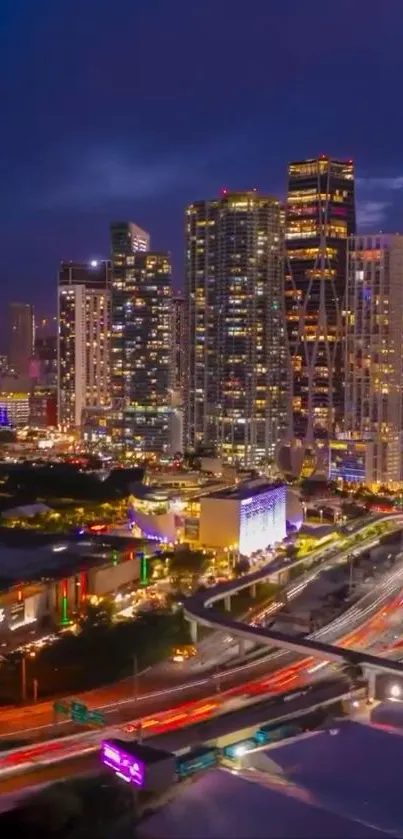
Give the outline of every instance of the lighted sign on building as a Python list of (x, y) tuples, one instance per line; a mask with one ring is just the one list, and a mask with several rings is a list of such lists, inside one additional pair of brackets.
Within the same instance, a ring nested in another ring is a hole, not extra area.
[(240, 507), (240, 518), (239, 551), (246, 556), (283, 540), (286, 535), (286, 490), (284, 485), (274, 489), (270, 487), (266, 492), (257, 493), (248, 498), (242, 499)]
[(145, 779), (145, 767), (142, 761), (129, 754), (114, 744), (112, 744), (105, 740), (102, 744), (101, 757), (102, 762), (113, 770), (117, 776), (126, 782), (143, 788)]

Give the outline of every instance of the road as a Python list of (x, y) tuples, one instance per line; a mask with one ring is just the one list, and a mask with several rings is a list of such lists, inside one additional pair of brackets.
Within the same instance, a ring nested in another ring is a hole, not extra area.
[[(285, 694), (279, 701), (267, 700), (260, 701), (252, 706), (230, 711), (221, 717), (200, 722), (196, 721), (190, 726), (181, 730), (176, 730), (151, 738), (155, 746), (174, 752), (196, 744), (241, 731), (247, 727), (257, 727), (266, 722), (305, 711), (322, 703), (333, 702), (339, 697), (350, 693), (350, 685), (346, 680), (340, 679), (315, 686), (306, 693)], [(18, 794), (33, 792), (46, 785), (74, 776), (93, 773), (100, 769), (99, 753), (94, 753), (51, 765), (35, 767), (14, 776), (0, 779), (0, 811), (4, 811), (18, 802)]]
[[(132, 736), (139, 732), (139, 718), (141, 718), (143, 736), (151, 736), (186, 729), (198, 722), (207, 721), (219, 714), (224, 714), (236, 707), (262, 701), (263, 696), (273, 697), (294, 688), (308, 685), (319, 678), (315, 668), (315, 661), (312, 657), (303, 659), (289, 654), (287, 661), (281, 660), (281, 667), (274, 653), (272, 665), (275, 669), (270, 672), (266, 672), (262, 677), (202, 700), (187, 702), (165, 711), (142, 717), (139, 707), (137, 717), (125, 726), (93, 732), (22, 748), (0, 755), (0, 776), (6, 777), (12, 774), (25, 774), (27, 770), (42, 771), (44, 765), (60, 765), (80, 755), (90, 754), (98, 750), (101, 739), (105, 736)], [(372, 613), (371, 618), (363, 609), (363, 626), (339, 638), (339, 643), (346, 647), (369, 647), (385, 631), (387, 616), (402, 608), (400, 595), (393, 602)], [(61, 769), (61, 773), (67, 770)]]
[[(136, 713), (159, 711), (181, 698), (185, 699), (202, 698), (212, 693), (213, 684), (228, 689), (246, 678), (258, 677), (270, 671), (267, 655), (262, 660), (230, 668), (228, 674), (197, 674), (190, 668), (161, 665), (144, 674), (138, 680), (136, 692), (140, 698), (135, 704)], [(26, 736), (31, 739), (47, 739), (74, 734), (77, 729), (73, 724), (60, 721), (55, 724), (53, 702), (45, 702), (33, 706), (16, 708), (0, 711), (0, 737)], [(103, 709), (109, 723), (114, 723), (118, 719), (123, 722), (131, 718), (134, 712), (133, 695), (135, 686), (133, 680), (126, 679), (122, 682), (86, 693), (79, 698), (91, 708)], [(217, 649), (223, 647), (223, 633), (214, 633), (214, 637), (201, 643), (202, 656), (215, 657)], [(352, 549), (337, 552), (337, 546), (330, 546), (331, 557), (320, 565), (321, 570), (346, 560)], [(287, 587), (290, 599), (317, 574), (314, 569)], [(284, 558), (270, 564), (270, 573), (289, 568), (307, 559), (292, 564)], [(312, 552), (307, 560), (316, 562), (320, 557), (329, 553), (329, 545), (321, 550)], [(360, 543), (359, 549), (365, 551), (374, 540), (373, 536)], [(267, 574), (267, 570), (261, 569), (251, 577)], [(358, 529), (365, 530), (374, 520), (370, 520)], [(281, 608), (282, 603), (277, 603), (272, 608)], [(285, 654), (277, 652), (277, 658)]]
[[(266, 579), (271, 575), (276, 575), (283, 570), (286, 571), (305, 563), (321, 563), (318, 567), (307, 571), (295, 581), (291, 581), (285, 588), (289, 600), (293, 599), (316, 578), (318, 574), (337, 565), (346, 564), (353, 550), (363, 552), (377, 543), (377, 538), (372, 535), (357, 545), (350, 545), (346, 548), (341, 550), (337, 542), (329, 544), (313, 551), (307, 556), (292, 562), (286, 558), (275, 560), (244, 578), (247, 586), (246, 580), (261, 580)], [(188, 662), (188, 669), (193, 670), (197, 669), (201, 655), (206, 661), (213, 659), (217, 664), (227, 662), (238, 654), (239, 643), (225, 632), (226, 647), (223, 653), (223, 633), (219, 631), (213, 631), (208, 638), (204, 640), (197, 646), (200, 654), (197, 658)], [(386, 518), (386, 516), (371, 516), (364, 525), (357, 523), (345, 538), (350, 539), (360, 532)], [(264, 613), (267, 617), (276, 613), (282, 607), (283, 603), (278, 601), (270, 605)], [(403, 515), (397, 515), (388, 517), (393, 522), (403, 521)], [(251, 641), (244, 644), (247, 650), (257, 645)], [(226, 588), (230, 589), (231, 583), (228, 583)], [(324, 557), (329, 557), (324, 561), (320, 562)]]

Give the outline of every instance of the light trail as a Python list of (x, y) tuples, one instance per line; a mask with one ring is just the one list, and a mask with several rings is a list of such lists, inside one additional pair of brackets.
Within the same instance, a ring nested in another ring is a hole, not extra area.
[[(315, 658), (311, 656), (281, 668), (263, 680), (259, 679), (224, 691), (219, 698), (211, 697), (211, 701), (201, 700), (188, 702), (164, 712), (143, 717), (132, 721), (125, 726), (114, 726), (106, 730), (76, 735), (43, 743), (35, 746), (13, 750), (0, 754), (0, 775), (61, 762), (71, 757), (93, 752), (98, 748), (101, 740), (108, 733), (123, 732), (130, 735), (140, 727), (150, 735), (182, 727), (208, 718), (215, 713), (225, 712), (225, 704), (229, 699), (246, 697), (250, 699), (254, 697), (281, 693), (292, 683), (309, 676), (309, 670), (315, 663)], [(365, 606), (363, 602), (367, 596), (328, 626), (313, 634), (312, 638), (319, 638), (329, 633), (337, 634), (339, 646), (349, 647), (357, 638), (358, 625), (354, 627), (354, 632), (343, 635), (349, 625), (357, 623), (361, 625), (361, 632), (375, 621), (382, 618), (386, 602), (396, 590), (397, 582), (401, 589), (403, 565), (398, 571), (396, 569), (379, 582), (377, 597)], [(279, 651), (269, 655), (265, 660), (280, 660), (290, 656), (289, 652)], [(178, 692), (177, 687), (171, 689), (154, 692), (149, 698)], [(232, 673), (239, 673), (249, 668), (252, 664), (248, 663), (232, 669)], [(213, 681), (211, 677), (196, 681), (193, 686), (209, 684)], [(127, 704), (128, 700), (113, 704), (113, 710), (118, 705)], [(179, 687), (179, 689), (186, 689), (188, 685)], [(222, 674), (217, 674), (216, 678), (222, 678)], [(361, 550), (367, 549), (362, 543)], [(401, 606), (401, 596), (397, 600)]]
[[(309, 657), (285, 667), (263, 679), (259, 679), (225, 691), (218, 697), (212, 697), (208, 700), (190, 701), (164, 712), (136, 719), (122, 726), (116, 726), (111, 729), (78, 735), (0, 754), (0, 776), (8, 776), (21, 772), (63, 762), (72, 758), (95, 752), (104, 736), (132, 735), (141, 731), (144, 736), (156, 735), (179, 729), (208, 719), (217, 714), (226, 712), (227, 701), (236, 699), (240, 702), (260, 701), (266, 696), (274, 696), (309, 680), (310, 670), (315, 663), (315, 658)], [(382, 610), (371, 616), (360, 629), (361, 636), (369, 632), (374, 623), (384, 612), (385, 608), (382, 604)], [(357, 630), (339, 639), (339, 645), (349, 646), (357, 639)], [(400, 595), (392, 606), (396, 608), (401, 605)]]

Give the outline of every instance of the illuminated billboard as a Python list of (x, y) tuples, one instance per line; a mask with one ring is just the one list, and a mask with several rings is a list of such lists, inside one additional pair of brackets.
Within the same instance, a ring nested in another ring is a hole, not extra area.
[(249, 556), (256, 551), (262, 550), (269, 546), (282, 542), (286, 535), (286, 489), (284, 485), (277, 487), (269, 487), (263, 491), (251, 492), (250, 496), (242, 499), (240, 505), (240, 523), (239, 550), (241, 554)]
[(134, 756), (129, 754), (114, 743), (103, 741), (101, 751), (101, 759), (103, 764), (111, 768), (117, 776), (126, 782), (142, 788), (145, 781), (145, 767), (144, 763)]

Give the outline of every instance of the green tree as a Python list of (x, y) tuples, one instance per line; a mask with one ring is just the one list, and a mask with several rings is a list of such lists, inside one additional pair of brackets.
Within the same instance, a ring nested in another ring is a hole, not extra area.
[(208, 557), (200, 551), (180, 550), (175, 553), (169, 560), (169, 572), (174, 585), (180, 588), (183, 584), (188, 585), (195, 586), (199, 578), (207, 570), (208, 564)]
[(86, 602), (79, 621), (80, 625), (83, 629), (90, 629), (97, 626), (109, 627), (112, 623), (114, 611), (114, 607), (110, 600), (102, 599), (95, 603), (88, 601)]

